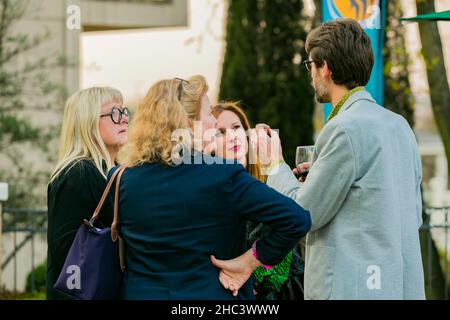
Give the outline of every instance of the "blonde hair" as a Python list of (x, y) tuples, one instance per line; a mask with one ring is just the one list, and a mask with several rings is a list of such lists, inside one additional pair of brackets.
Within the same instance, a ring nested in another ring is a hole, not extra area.
[[(200, 75), (196, 75), (181, 83), (182, 87), (182, 92), (180, 101), (186, 111), (188, 118), (192, 121), (199, 120), (199, 118), (201, 107), (201, 103), (203, 96), (207, 93), (208, 89), (208, 85), (206, 79)], [(180, 81), (178, 79), (178, 84)]]
[[(211, 112), (216, 118), (224, 111), (229, 111), (234, 113), (239, 119), (243, 126), (244, 130), (248, 133), (248, 131), (251, 127), (250, 123), (243, 109), (240, 107), (238, 102), (234, 102), (230, 101), (231, 102), (223, 102), (218, 104), (213, 107)], [(249, 147), (249, 150), (246, 156), (247, 164), (247, 169), (248, 173), (258, 180), (265, 183), (267, 179), (267, 176), (262, 175), (261, 166), (258, 160), (256, 160), (256, 163), (250, 163), (249, 160), (251, 151), (249, 138), (247, 138), (248, 143)], [(251, 154), (253, 159), (257, 159), (255, 154)]]
[[(110, 170), (113, 164), (106, 146), (101, 137), (99, 127), (100, 115), (102, 106), (111, 102), (123, 103), (123, 96), (118, 90), (110, 87), (93, 87), (87, 89), (81, 90), (73, 94), (66, 102), (62, 124), (59, 152), (59, 160), (50, 178), (49, 183), (53, 182), (64, 170), (70, 164), (74, 165), (77, 161), (85, 159), (92, 159), (96, 167), (106, 180), (106, 172)], [(106, 161), (107, 170), (105, 173), (101, 162)]]
[[(150, 88), (146, 96), (139, 105), (131, 122), (127, 143), (121, 151), (121, 159), (123, 164), (130, 167), (152, 162), (161, 162), (168, 165), (173, 165), (172, 150), (183, 141), (172, 141), (172, 133), (179, 129), (187, 129), (188, 125), (188, 114), (183, 106), (178, 99), (178, 92), (181, 80), (172, 79), (159, 81)], [(186, 82), (183, 81), (182, 86), (186, 87)]]

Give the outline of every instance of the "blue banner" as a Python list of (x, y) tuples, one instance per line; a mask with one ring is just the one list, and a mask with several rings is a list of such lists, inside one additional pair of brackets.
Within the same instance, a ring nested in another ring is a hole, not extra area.
[[(382, 53), (384, 45), (384, 28), (386, 12), (386, 0), (322, 0), (322, 10), (323, 22), (334, 20), (340, 18), (351, 18), (357, 20), (361, 25), (370, 38), (374, 52), (374, 66), (372, 70), (371, 76), (366, 88), (379, 105), (383, 105), (384, 92), (383, 71), (383, 64)], [(324, 106), (325, 123), (332, 109), (331, 104), (327, 102)]]

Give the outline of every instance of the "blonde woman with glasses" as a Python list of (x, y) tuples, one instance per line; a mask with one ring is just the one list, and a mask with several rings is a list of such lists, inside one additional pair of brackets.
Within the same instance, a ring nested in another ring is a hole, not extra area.
[[(77, 231), (84, 219), (89, 219), (94, 211), (106, 186), (106, 174), (116, 163), (116, 158), (120, 147), (127, 142), (127, 127), (130, 116), (128, 108), (123, 106), (123, 96), (117, 89), (106, 87), (92, 87), (73, 94), (66, 102), (62, 125), (59, 152), (59, 160), (51, 176), (48, 188), (48, 222), (47, 299), (65, 299), (65, 297), (54, 290), (53, 286), (57, 280)], [(112, 224), (113, 208), (112, 200), (108, 198), (103, 207), (100, 217), (100, 222), (105, 225)]]

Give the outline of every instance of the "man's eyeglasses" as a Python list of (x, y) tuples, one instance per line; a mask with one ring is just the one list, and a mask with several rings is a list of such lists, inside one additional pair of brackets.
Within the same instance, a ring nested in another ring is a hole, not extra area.
[(189, 81), (179, 78), (173, 78), (176, 80), (180, 81), (180, 83), (178, 89), (178, 100), (181, 101), (181, 97), (183, 89), (183, 82), (189, 83)]
[(315, 62), (312, 60), (306, 60), (308, 61), (303, 61), (302, 63), (308, 72), (312, 71), (311, 70), (311, 65), (310, 67), (311, 63)]
[(121, 108), (117, 107), (113, 107), (111, 110), (111, 112), (104, 114), (100, 115), (100, 117), (105, 117), (110, 116), (113, 123), (118, 124), (120, 124), (122, 119), (123, 114), (124, 115), (128, 118), (126, 119), (130, 119), (131, 115), (131, 114), (128, 108), (127, 107)]

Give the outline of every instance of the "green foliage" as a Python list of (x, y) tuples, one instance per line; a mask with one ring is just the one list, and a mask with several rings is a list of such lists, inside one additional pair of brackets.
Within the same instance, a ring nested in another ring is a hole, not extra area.
[(32, 125), (29, 120), (25, 119), (20, 119), (16, 116), (10, 114), (6, 114), (5, 115), (3, 111), (0, 115), (0, 122), (1, 126), (0, 129), (3, 134), (2, 138), (10, 143), (12, 143), (31, 140), (35, 140), (39, 138), (40, 134), (39, 130)]
[(16, 300), (19, 295), (19, 293), (10, 291), (8, 290), (4, 287), (0, 287), (0, 300)]
[(220, 90), (220, 100), (236, 100), (240, 101), (253, 125), (260, 122), (266, 123), (275, 129), (279, 129), (283, 144), (283, 153), (287, 162), (294, 166), (295, 152), (295, 146), (312, 144), (313, 126), (312, 118), (314, 109), (313, 91), (310, 83), (310, 77), (300, 64), (301, 60), (306, 58), (304, 47), (306, 33), (300, 22), (308, 19), (302, 15), (303, 1), (299, 0), (269, 1), (230, 0), (227, 27), (226, 41), (227, 45)]
[(408, 66), (410, 62), (408, 54), (406, 50), (405, 41), (405, 31), (401, 24), (400, 19), (403, 15), (400, 2), (390, 1), (387, 6), (387, 18), (385, 32), (385, 46), (383, 50), (383, 55), (384, 65), (383, 69), (384, 79), (384, 95), (385, 107), (401, 115), (407, 120), (412, 128), (414, 124), (414, 103), (409, 78)]
[(25, 293), (20, 295), (15, 299), (18, 300), (46, 300), (46, 292), (36, 292), (34, 293)]
[(440, 259), (441, 266), (443, 270), (444, 276), (445, 274), (448, 280), (449, 290), (450, 288), (450, 259), (448, 251), (446, 252), (445, 250), (441, 249), (442, 250), (438, 250)]
[(0, 288), (0, 300), (46, 300), (46, 295), (45, 291), (41, 291), (33, 293), (23, 293), (6, 290), (5, 288)]
[[(37, 292), (45, 292), (46, 290), (46, 281), (47, 267), (47, 263), (45, 262), (35, 267), (34, 272), (34, 291)], [(31, 271), (27, 276), (26, 283), (25, 291), (28, 293), (33, 293), (33, 280), (32, 282), (33, 275)]]
[(0, 181), (8, 182), (10, 190), (10, 198), (5, 206), (12, 207), (21, 207), (44, 206), (46, 185), (49, 173), (35, 167), (34, 159), (39, 158), (42, 163), (49, 159), (53, 163), (57, 154), (49, 151), (49, 145), (54, 142), (58, 124), (51, 125), (39, 123), (41, 112), (61, 109), (66, 96), (65, 88), (50, 77), (59, 68), (70, 64), (64, 57), (60, 57), (56, 52), (48, 52), (40, 50), (42, 45), (51, 38), (50, 30), (40, 29), (38, 24), (33, 32), (28, 33), (17, 31), (22, 29), (15, 27), (29, 12), (38, 10), (39, 2), (32, 2), (25, 0), (0, 0)]

